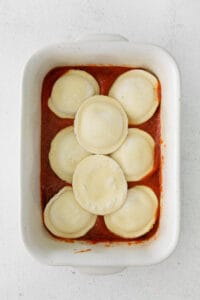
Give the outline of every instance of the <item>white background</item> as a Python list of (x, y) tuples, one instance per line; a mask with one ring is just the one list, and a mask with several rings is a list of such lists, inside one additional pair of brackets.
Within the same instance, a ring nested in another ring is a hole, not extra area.
[[(200, 1), (196, 0), (122, 0), (73, 0), (17, 0), (0, 0), (0, 176), (0, 189), (1, 193), (0, 208), (0, 300), (25, 299), (31, 300), (62, 299), (78, 300), (84, 299), (121, 300), (160, 299), (191, 300), (200, 299), (200, 147)], [(175, 58), (180, 68), (182, 77), (181, 123), (181, 196), (182, 210), (181, 231), (179, 243), (175, 251), (169, 259), (159, 265), (139, 268), (129, 268), (119, 274), (107, 276), (89, 276), (81, 274), (77, 271), (67, 267), (50, 267), (41, 265), (30, 257), (25, 250), (20, 237), (19, 224), (19, 136), (20, 114), (20, 87), (23, 68), (27, 60), (38, 48), (57, 41), (70, 41), (82, 34), (100, 32), (119, 33), (136, 42), (146, 42), (158, 44), (170, 51)]]

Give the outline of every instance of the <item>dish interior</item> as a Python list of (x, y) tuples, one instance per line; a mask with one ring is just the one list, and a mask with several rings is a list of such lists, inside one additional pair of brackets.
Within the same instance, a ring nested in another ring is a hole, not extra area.
[[(49, 164), (48, 156), (51, 142), (54, 137), (61, 129), (74, 124), (74, 119), (66, 118), (62, 119), (55, 115), (48, 107), (48, 100), (51, 94), (53, 85), (58, 78), (71, 69), (76, 69), (83, 70), (91, 74), (97, 81), (99, 83), (101, 95), (108, 95), (109, 90), (116, 78), (127, 71), (134, 69), (133, 67), (107, 66), (65, 66), (52, 69), (44, 78), (42, 87), (41, 106), (41, 201), (42, 213), (44, 210), (45, 206), (52, 197), (62, 188), (67, 185), (71, 185), (62, 180), (55, 175)], [(161, 135), (160, 104), (158, 108), (150, 119), (141, 125), (129, 125), (129, 128), (138, 128), (144, 130), (152, 136), (155, 142), (154, 168), (151, 173), (141, 180), (136, 182), (128, 182), (128, 189), (137, 185), (146, 185), (153, 189), (160, 204), (161, 184)], [(78, 239), (85, 241), (94, 243), (101, 242), (128, 242), (133, 241), (138, 243), (149, 239), (155, 235), (159, 225), (160, 205), (159, 205), (156, 222), (151, 230), (141, 237), (130, 239), (124, 239), (110, 232), (106, 227), (102, 216), (98, 216), (95, 226), (85, 235)], [(159, 100), (161, 101), (161, 87), (159, 82), (157, 90)], [(69, 239), (64, 238), (54, 237), (65, 241), (69, 241)]]

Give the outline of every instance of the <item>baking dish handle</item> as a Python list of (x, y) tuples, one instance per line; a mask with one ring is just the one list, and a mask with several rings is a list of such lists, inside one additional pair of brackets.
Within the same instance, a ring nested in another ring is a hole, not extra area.
[(112, 42), (114, 41), (118, 42), (121, 41), (127, 41), (129, 40), (125, 37), (121, 35), (117, 34), (110, 34), (99, 33), (95, 34), (86, 34), (81, 36), (77, 38), (77, 41), (108, 41)]

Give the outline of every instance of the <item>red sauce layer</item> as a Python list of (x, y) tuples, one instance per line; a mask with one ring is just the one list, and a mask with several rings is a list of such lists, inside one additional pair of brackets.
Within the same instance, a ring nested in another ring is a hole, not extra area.
[[(80, 69), (88, 72), (95, 77), (99, 84), (100, 88), (100, 94), (107, 95), (110, 88), (113, 83), (118, 76), (127, 71), (133, 69), (129, 67), (107, 66), (85, 66), (71, 67), (59, 67), (52, 70), (45, 76), (42, 87), (41, 104), (41, 198), (42, 216), (46, 204), (51, 198), (54, 195), (63, 187), (70, 184), (63, 181), (56, 176), (49, 164), (48, 156), (50, 148), (50, 144), (56, 133), (67, 126), (73, 125), (74, 120), (70, 119), (62, 119), (58, 117), (49, 109), (47, 104), (49, 99), (54, 82), (69, 69)], [(155, 141), (156, 145), (154, 170), (147, 177), (140, 181), (128, 183), (128, 187), (144, 184), (152, 188), (156, 194), (160, 203), (161, 183), (161, 158), (160, 147), (161, 141), (160, 118), (160, 109), (159, 107), (150, 120), (138, 126), (128, 126), (142, 129), (151, 134)], [(130, 241), (140, 242), (148, 239), (155, 234), (159, 225), (160, 205), (159, 205), (157, 220), (152, 229), (146, 234), (141, 237), (134, 239), (125, 239), (117, 236), (109, 231), (106, 227), (102, 216), (98, 216), (95, 226), (84, 236), (78, 239), (89, 241), (93, 243), (99, 242)], [(161, 88), (159, 84), (158, 91), (159, 99), (161, 99)], [(69, 241), (68, 239), (55, 237), (62, 240)]]

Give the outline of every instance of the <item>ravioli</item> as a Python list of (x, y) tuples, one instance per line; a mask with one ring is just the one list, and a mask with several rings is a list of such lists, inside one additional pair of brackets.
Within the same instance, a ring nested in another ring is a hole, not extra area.
[(109, 91), (109, 96), (113, 97), (118, 99), (128, 115), (129, 123), (134, 125), (143, 123), (151, 118), (155, 112), (159, 104), (159, 100), (157, 90), (159, 84), (157, 78), (149, 72), (143, 70), (135, 69), (136, 70), (131, 70), (124, 73), (117, 78), (111, 87)]
[(77, 202), (74, 197), (74, 195), (71, 187), (64, 187), (55, 195), (53, 197), (47, 204), (44, 211), (44, 222), (49, 231), (58, 237), (67, 238), (77, 238), (82, 236), (86, 234), (94, 225), (96, 221), (96, 216), (83, 209)]
[(75, 132), (77, 139), (81, 146), (91, 153), (98, 154), (108, 154), (116, 150), (122, 144), (126, 137), (128, 132), (128, 121), (127, 116), (119, 102), (112, 98), (107, 96), (98, 95), (90, 98), (85, 101), (80, 107), (76, 115), (75, 120)]
[(101, 155), (92, 155), (82, 160), (78, 165), (74, 173), (73, 178), (73, 188), (75, 197), (79, 204), (85, 209), (90, 212), (94, 214), (100, 215), (104, 215), (115, 211), (121, 207), (125, 200), (127, 195), (127, 184), (123, 173), (119, 165), (111, 158), (107, 156)]
[(111, 157), (117, 161), (121, 167), (125, 175), (127, 181), (139, 181), (147, 175), (153, 170), (154, 166), (154, 155), (155, 143), (152, 137), (146, 132), (142, 130), (134, 128), (128, 128), (128, 134), (126, 139), (120, 148), (115, 152), (111, 154)]
[(71, 126), (63, 129), (58, 132), (54, 138), (51, 143), (49, 155), (49, 159), (50, 165), (52, 169), (59, 178), (70, 183), (72, 182), (72, 177), (75, 169), (78, 163), (84, 158), (90, 154), (87, 151), (79, 145), (75, 136), (73, 126)]
[(98, 83), (94, 77), (88, 73), (84, 71), (80, 70), (69, 70), (63, 75), (57, 79), (53, 86), (50, 98), (49, 97), (48, 104), (49, 108), (60, 118), (74, 118), (75, 115), (79, 107), (84, 100), (94, 95), (99, 94), (99, 87)]
[(151, 188), (146, 186), (138, 185), (128, 190), (127, 199), (122, 207), (114, 213), (104, 216), (104, 220), (106, 225), (109, 230), (115, 234), (124, 238), (136, 238), (141, 236), (147, 233), (153, 226), (155, 222), (157, 217), (158, 201), (157, 197)]

